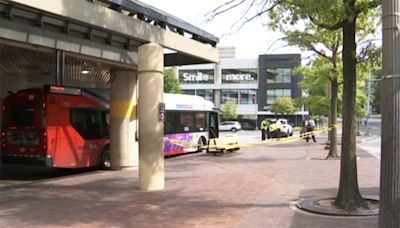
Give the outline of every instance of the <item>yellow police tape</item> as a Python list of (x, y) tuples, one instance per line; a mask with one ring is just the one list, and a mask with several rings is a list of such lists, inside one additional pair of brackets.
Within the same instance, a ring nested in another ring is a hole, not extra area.
[[(312, 134), (317, 135), (321, 134), (321, 133), (329, 131), (335, 128), (337, 128), (337, 124), (330, 127), (322, 128), (320, 128), (311, 132), (302, 133), (301, 132), (300, 137), (282, 138), (272, 138), (269, 140), (263, 141), (256, 144), (265, 144), (272, 145), (285, 144), (294, 142), (305, 139), (306, 138), (311, 136)], [(187, 148), (197, 148), (206, 145), (198, 144), (194, 144), (194, 143), (183, 140), (176, 139), (170, 138), (163, 138), (168, 141), (169, 141), (170, 144), (179, 146)], [(239, 147), (251, 147), (255, 145), (247, 144), (238, 144)]]
[[(305, 139), (305, 138), (310, 137), (313, 133), (314, 135), (318, 135), (321, 133), (329, 131), (335, 128), (337, 128), (337, 124), (330, 127), (324, 128), (320, 128), (311, 132), (302, 133), (300, 136), (301, 137), (283, 138), (271, 138), (270, 140), (262, 141), (261, 144), (273, 145), (286, 144), (294, 142)], [(254, 145), (244, 144), (239, 144), (239, 146), (244, 147), (251, 147)], [(256, 143), (259, 144), (261, 143)]]

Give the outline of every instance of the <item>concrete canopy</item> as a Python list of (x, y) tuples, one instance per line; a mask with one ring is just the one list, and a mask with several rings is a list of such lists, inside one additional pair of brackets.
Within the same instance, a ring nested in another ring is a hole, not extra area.
[[(57, 0), (47, 1), (13, 0), (0, 2), (0, 9), (5, 17), (1, 17), (0, 38), (18, 41), (56, 49), (63, 50), (63, 45), (59, 41), (77, 43), (76, 37), (83, 42), (87, 42), (88, 49), (93, 49), (93, 42), (106, 46), (110, 49), (123, 50), (131, 60), (127, 62), (123, 55), (117, 56), (112, 51), (108, 56), (92, 56), (131, 64), (136, 62), (137, 47), (145, 43), (153, 42), (177, 53), (165, 54), (164, 66), (175, 65), (181, 65), (197, 63), (207, 63), (218, 62), (218, 54), (215, 46), (219, 39), (210, 34), (168, 14), (138, 1), (120, 0), (85, 1), (81, 0)], [(25, 36), (31, 34), (23, 34), (29, 25), (31, 29), (31, 33), (39, 38), (35, 39)], [(65, 50), (73, 53), (89, 55), (95, 51), (83, 53), (72, 50)], [(68, 35), (68, 41), (63, 40), (62, 36)], [(54, 35), (58, 36), (53, 40)]]

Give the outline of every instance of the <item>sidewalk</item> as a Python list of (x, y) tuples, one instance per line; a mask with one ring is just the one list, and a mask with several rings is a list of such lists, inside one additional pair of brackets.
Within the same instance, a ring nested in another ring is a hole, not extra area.
[[(336, 195), (339, 178), (339, 160), (323, 160), (327, 154), (321, 139), (318, 143), (307, 143), (303, 141), (273, 146), (259, 145), (242, 149), (237, 153), (215, 156), (202, 153), (166, 159), (166, 187), (164, 191), (146, 192), (138, 190), (137, 171), (102, 171), (36, 183), (14, 188), (0, 189), (0, 227), (247, 227), (378, 227), (378, 217), (346, 218), (311, 215), (293, 210), (289, 205), (300, 198), (332, 196)], [(379, 195), (379, 160), (359, 150), (358, 169), (358, 179), (362, 194), (371, 195)]]

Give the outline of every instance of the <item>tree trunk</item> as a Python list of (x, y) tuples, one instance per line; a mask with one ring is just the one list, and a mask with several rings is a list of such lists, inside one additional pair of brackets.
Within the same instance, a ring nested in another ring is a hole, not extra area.
[[(357, 175), (356, 142), (356, 61), (356, 44), (355, 40), (356, 26), (356, 19), (354, 16), (353, 20), (349, 19), (343, 26), (343, 107), (343, 117), (342, 136), (341, 159), (340, 177), (339, 188), (335, 204), (339, 208), (348, 211), (352, 211), (362, 206), (365, 206), (365, 201), (362, 197), (359, 191)], [(355, 11), (355, 0), (343, 0), (346, 6), (346, 10), (349, 15), (353, 15)]]
[(339, 158), (337, 151), (337, 104), (338, 84), (337, 79), (335, 79), (331, 81), (331, 90), (330, 109), (329, 128), (331, 128), (329, 131), (329, 139), (330, 143), (329, 150), (329, 154), (327, 155), (327, 159), (335, 159)]

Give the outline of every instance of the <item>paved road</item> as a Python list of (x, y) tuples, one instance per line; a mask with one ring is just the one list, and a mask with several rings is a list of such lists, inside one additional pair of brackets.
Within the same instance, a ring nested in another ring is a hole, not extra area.
[(381, 158), (381, 120), (380, 116), (374, 116), (369, 119), (369, 129), (367, 129), (365, 125), (361, 127), (361, 134), (363, 135), (361, 140), (362, 141), (358, 143), (358, 146), (362, 149), (366, 151), (375, 157), (379, 159)]
[[(138, 172), (134, 170), (112, 171), (99, 171), (84, 175), (73, 175), (0, 190), (0, 227), (146, 227), (165, 228), (196, 227), (249, 228), (266, 227), (277, 228), (322, 227), (370, 228), (378, 226), (378, 216), (351, 218), (332, 216), (318, 216), (299, 211), (293, 208), (293, 203), (300, 199), (312, 197), (331, 197), (337, 195), (340, 165), (340, 160), (325, 160), (326, 153), (322, 136), (318, 136), (319, 143), (307, 143), (303, 140), (287, 144), (281, 144), (272, 146), (259, 144), (253, 147), (244, 148), (236, 152), (218, 156), (202, 153), (166, 159), (166, 187), (163, 191), (145, 192), (138, 189)], [(358, 164), (358, 176), (361, 193), (367, 195), (379, 195), (379, 160), (360, 150)], [(241, 132), (236, 135), (247, 135), (253, 140), (253, 132)]]
[[(30, 184), (37, 182), (60, 178), (78, 174), (83, 175), (89, 174), (96, 171), (96, 169), (79, 169), (75, 170), (63, 169), (54, 169), (43, 167), (19, 165), (0, 164), (0, 188), (5, 187)], [(299, 133), (295, 131), (294, 136), (287, 138), (283, 138), (279, 140), (271, 140), (261, 141), (261, 132), (258, 130), (249, 131), (243, 130), (235, 133), (229, 132), (221, 132), (219, 137), (228, 137), (236, 139), (242, 148), (250, 148), (256, 146), (272, 146), (278, 144), (292, 144), (302, 140), (299, 137)], [(370, 137), (362, 136), (360, 140), (358, 140), (358, 146), (379, 159), (380, 159), (380, 136), (372, 133), (374, 132), (378, 132), (380, 127), (380, 121), (373, 120), (370, 126), (375, 131), (370, 131)], [(318, 142), (324, 142), (328, 139), (326, 134), (317, 135)]]
[(11, 164), (6, 164), (0, 163), (0, 188), (15, 186), (26, 185), (38, 182), (52, 180), (59, 178), (81, 174), (84, 175), (89, 174), (97, 170), (93, 168), (87, 169), (56, 169), (44, 167), (36, 166), (25, 165)]

